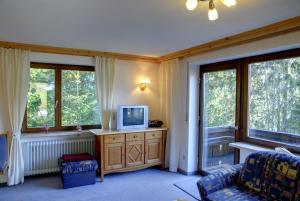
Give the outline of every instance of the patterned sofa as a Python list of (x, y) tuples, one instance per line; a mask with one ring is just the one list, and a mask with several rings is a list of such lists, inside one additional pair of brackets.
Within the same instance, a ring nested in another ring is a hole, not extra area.
[(271, 200), (286, 201), (300, 201), (300, 158), (295, 157), (280, 153), (272, 152), (256, 152), (248, 156), (244, 164), (235, 165), (227, 169), (220, 170), (201, 178), (197, 183), (198, 188), (202, 199), (206, 201), (256, 201), (260, 200), (267, 201)]

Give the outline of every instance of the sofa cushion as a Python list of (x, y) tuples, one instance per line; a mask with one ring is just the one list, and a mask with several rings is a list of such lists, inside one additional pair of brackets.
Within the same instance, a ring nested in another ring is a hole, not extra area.
[(280, 153), (276, 153), (271, 157), (265, 170), (265, 178), (266, 190), (265, 194), (274, 199), (275, 200), (281, 200), (285, 201), (294, 200), (299, 179), (300, 179), (300, 160), (295, 157), (288, 155)]
[(232, 186), (232, 187), (225, 188), (208, 195), (206, 199), (206, 200), (211, 201), (265, 201), (266, 199), (258, 195), (253, 194), (248, 192), (244, 189), (236, 186)]
[(205, 198), (208, 194), (212, 193), (221, 189), (234, 185), (236, 182), (241, 169), (243, 165), (244, 164), (239, 164), (237, 165), (233, 165), (226, 168), (220, 168), (218, 171), (214, 171), (214, 172), (204, 177), (201, 177), (197, 183), (197, 184), (201, 197)]
[(63, 162), (61, 165), (61, 170), (62, 174), (73, 174), (82, 172), (95, 171), (97, 170), (98, 166), (96, 160), (85, 160), (85, 161), (67, 162)]
[(264, 175), (265, 170), (268, 162), (271, 157), (274, 153), (270, 152), (256, 152), (251, 154), (246, 158), (246, 160), (244, 166), (241, 171), (240, 178), (239, 180), (242, 186), (248, 190), (255, 193), (261, 193), (266, 191), (266, 187)]

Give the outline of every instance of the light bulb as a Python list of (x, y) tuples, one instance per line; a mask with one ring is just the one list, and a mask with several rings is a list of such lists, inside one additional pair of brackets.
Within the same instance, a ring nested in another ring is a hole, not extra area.
[(209, 9), (208, 16), (209, 20), (213, 21), (214, 20), (218, 19), (218, 13), (216, 9), (214, 7), (213, 9)]
[(228, 7), (235, 6), (236, 4), (236, 0), (222, 0), (222, 3), (226, 5)]
[(186, 8), (189, 10), (194, 10), (196, 8), (198, 4), (198, 0), (187, 0), (186, 3)]

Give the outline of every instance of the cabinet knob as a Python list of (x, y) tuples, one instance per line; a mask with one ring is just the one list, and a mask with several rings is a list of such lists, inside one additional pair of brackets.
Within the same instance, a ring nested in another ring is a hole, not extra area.
[(155, 135), (156, 134), (152, 134), (153, 138)]
[(115, 138), (112, 139), (115, 140)]
[(133, 137), (136, 138), (136, 136)]

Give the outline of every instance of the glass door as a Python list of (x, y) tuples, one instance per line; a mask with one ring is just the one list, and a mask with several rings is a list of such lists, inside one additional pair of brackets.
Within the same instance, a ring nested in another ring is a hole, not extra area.
[(200, 162), (200, 169), (205, 172), (210, 172), (224, 166), (232, 165), (235, 161), (235, 157), (234, 148), (230, 147), (229, 144), (236, 141), (237, 136), (237, 114), (238, 116), (237, 109), (237, 68), (225, 68), (224, 70), (219, 66), (217, 69), (213, 70), (207, 67), (208, 71), (200, 70), (201, 82), (200, 91), (201, 89), (200, 126), (200, 138), (201, 148), (200, 152), (202, 160)]

